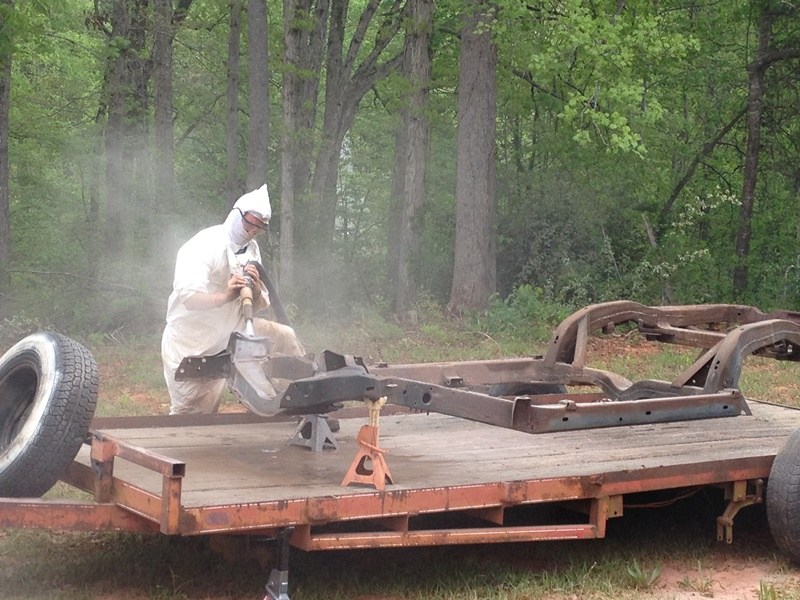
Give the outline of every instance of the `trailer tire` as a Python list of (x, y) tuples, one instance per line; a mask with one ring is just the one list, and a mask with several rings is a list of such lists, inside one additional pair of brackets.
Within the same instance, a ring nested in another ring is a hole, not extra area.
[(26, 337), (10, 348), (0, 359), (0, 497), (39, 497), (51, 488), (63, 474), (76, 455), (87, 436), (96, 405), (98, 386), (97, 365), (91, 353), (82, 345), (60, 334), (49, 332), (41, 332)]
[(770, 471), (766, 493), (766, 508), (769, 527), (777, 546), (790, 557), (793, 562), (800, 564), (800, 428), (792, 433), (776, 456)]

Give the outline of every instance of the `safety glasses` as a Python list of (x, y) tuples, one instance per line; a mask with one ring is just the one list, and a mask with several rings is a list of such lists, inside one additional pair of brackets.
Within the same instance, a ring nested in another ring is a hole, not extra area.
[(237, 209), (240, 213), (244, 227), (252, 229), (256, 229), (262, 232), (268, 231), (269, 222), (258, 223), (248, 219), (248, 214), (241, 211), (238, 207)]

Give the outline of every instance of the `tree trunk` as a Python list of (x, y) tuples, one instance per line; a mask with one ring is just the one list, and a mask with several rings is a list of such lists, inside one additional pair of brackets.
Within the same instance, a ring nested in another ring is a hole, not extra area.
[[(1, 20), (0, 25), (0, 317), (5, 316), (6, 299), (10, 294), (10, 277), (8, 271), (11, 255), (9, 191), (9, 120), (12, 58), (13, 52), (13, 33), (6, 20)], [(13, 0), (0, 0), (4, 10), (13, 10)]]
[(230, 28), (228, 42), (227, 82), (227, 116), (226, 139), (227, 174), (227, 188), (228, 208), (230, 209), (240, 195), (240, 188), (238, 176), (238, 139), (239, 81), (241, 22), (242, 5), (240, 0), (230, 0)]
[(266, 0), (248, 0), (248, 55), (249, 121), (247, 159), (246, 190), (256, 189), (267, 182), (269, 127), (269, 113), (270, 109), (269, 94), (268, 31), (268, 20)]
[(315, 293), (322, 285), (326, 290), (339, 291), (342, 287), (336, 276), (341, 270), (338, 260), (345, 260), (334, 245), (338, 204), (337, 184), (339, 163), (345, 136), (351, 127), (360, 101), (369, 90), (402, 62), (402, 51), (380, 64), (387, 45), (395, 38), (403, 19), (400, 0), (394, 0), (392, 7), (384, 9), (383, 20), (377, 27), (373, 45), (368, 52), (362, 52), (362, 47), (381, 0), (367, 0), (350, 38), (349, 46), (345, 49), (344, 40), (348, 22), (348, 0), (332, 0), (327, 52), (325, 99), (322, 133), (314, 169), (311, 193), (313, 213), (302, 222), (309, 225), (311, 235), (303, 239), (299, 245), (308, 258), (302, 287), (309, 298), (323, 300), (319, 308), (329, 307), (332, 296), (322, 297)]
[(406, 32), (403, 63), (404, 73), (412, 87), (407, 99), (408, 105), (403, 109), (397, 135), (392, 204), (390, 215), (390, 227), (388, 232), (387, 269), (389, 284), (389, 295), (395, 314), (409, 310), (415, 302), (418, 283), (419, 253), (423, 223), (423, 214), (427, 193), (427, 164), (429, 149), (429, 123), (425, 114), (431, 75), (431, 35), (434, 9), (432, 0), (412, 0)]
[(458, 130), (455, 237), (453, 280), (448, 308), (453, 314), (461, 314), (466, 310), (485, 309), (496, 287), (496, 251), (494, 233), (495, 206), (496, 112), (496, 50), (492, 42), (490, 28), (485, 25), (494, 21), (495, 8), (482, 0), (470, 0), (461, 33), (458, 105)]
[[(302, 217), (302, 202), (306, 194), (310, 175), (312, 140), (312, 131), (316, 115), (317, 98), (328, 12), (328, 0), (320, 0), (315, 4), (310, 0), (284, 0), (284, 70), (282, 91), (283, 128), (281, 161), (280, 254), (279, 276), (282, 289), (287, 297), (294, 293), (295, 281), (295, 222), (298, 215)], [(313, 30), (304, 25), (310, 22), (315, 24)]]
[(765, 89), (765, 74), (770, 65), (778, 61), (800, 58), (800, 50), (795, 43), (782, 48), (771, 48), (772, 27), (776, 18), (796, 19), (797, 9), (788, 5), (764, 6), (759, 18), (758, 31), (758, 48), (755, 60), (748, 65), (747, 137), (743, 175), (743, 184), (740, 213), (740, 221), (735, 244), (736, 262), (733, 275), (733, 292), (736, 299), (743, 302), (748, 286), (748, 265), (751, 235), (752, 221), (757, 183), (758, 167), (761, 139), (761, 122)]
[(173, 12), (171, 0), (154, 0), (153, 68), (154, 120), (154, 136), (155, 148), (153, 154), (154, 159), (153, 170), (156, 194), (156, 212), (164, 214), (172, 212), (174, 208), (175, 182), (174, 175), (173, 89), (172, 79), (173, 75)]
[(153, 66), (148, 39), (151, 21), (149, 0), (133, 0), (129, 2), (130, 12), (130, 24), (127, 41), (125, 80), (128, 92), (126, 100), (126, 117), (124, 123), (124, 159), (128, 172), (128, 193), (125, 199), (125, 228), (128, 240), (128, 254), (124, 257), (147, 269), (149, 261), (157, 256), (153, 242), (155, 217), (154, 212), (157, 203), (153, 177), (150, 137), (151, 121), (151, 95), (150, 88)]
[(111, 30), (108, 45), (110, 51), (107, 69), (107, 106), (108, 116), (105, 139), (106, 161), (106, 212), (104, 232), (108, 258), (113, 262), (124, 254), (126, 247), (125, 227), (127, 223), (126, 214), (126, 199), (129, 194), (129, 170), (125, 162), (124, 149), (127, 96), (126, 91), (127, 82), (126, 69), (127, 53), (124, 49), (127, 45), (130, 26), (130, 19), (126, 0), (114, 0), (110, 17)]
[(346, 54), (344, 50), (344, 39), (347, 21), (348, 0), (333, 0), (328, 38), (325, 98), (325, 109), (323, 119), (323, 133), (315, 166), (312, 187), (312, 197), (316, 208), (314, 218), (316, 225), (310, 244), (316, 257), (330, 258), (335, 224), (337, 201), (336, 187), (339, 162), (343, 141), (353, 122), (360, 101), (369, 90), (401, 64), (404, 54), (400, 53), (379, 63), (387, 46), (396, 36), (402, 22), (401, 1), (395, 0), (391, 8), (384, 9), (386, 17), (379, 27), (380, 32), (376, 36), (374, 45), (360, 63), (356, 62), (368, 29), (376, 14), (380, 4), (379, 0), (368, 0), (360, 17)]
[(765, 12), (761, 15), (758, 31), (758, 53), (755, 61), (748, 66), (749, 81), (747, 107), (747, 138), (743, 177), (743, 186), (740, 211), (740, 222), (736, 237), (736, 261), (733, 277), (733, 291), (735, 299), (742, 301), (748, 285), (748, 260), (751, 235), (751, 222), (756, 189), (760, 142), (761, 119), (763, 104), (765, 66), (760, 62), (769, 50), (772, 17)]
[[(116, 269), (118, 261), (135, 252), (139, 262), (153, 246), (150, 241), (154, 200), (151, 165), (148, 146), (149, 100), (148, 87), (152, 69), (151, 61), (145, 58), (146, 32), (148, 4), (147, 0), (114, 0), (108, 20), (110, 27), (108, 33), (107, 96), (108, 118), (105, 137), (106, 153), (106, 177), (105, 264), (107, 269)], [(107, 15), (97, 15), (98, 20)], [(133, 248), (134, 240), (139, 246)]]

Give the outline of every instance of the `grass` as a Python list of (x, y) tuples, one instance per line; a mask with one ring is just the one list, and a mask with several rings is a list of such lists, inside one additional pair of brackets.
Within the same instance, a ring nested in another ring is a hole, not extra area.
[[(606, 539), (589, 541), (308, 553), (291, 551), (290, 596), (295, 600), (537, 600), (671, 598), (660, 594), (667, 565), (683, 574), (677, 585), (681, 592), (711, 598), (720, 585), (714, 565), (722, 560), (771, 564), (777, 580), (761, 581), (758, 589), (747, 591), (762, 600), (800, 600), (800, 585), (793, 580), (797, 572), (778, 554), (767, 530), (763, 506), (750, 507), (737, 516), (734, 546), (717, 544), (713, 519), (720, 514), (720, 498), (710, 490), (657, 511), (626, 510), (625, 518), (609, 520)], [(245, 552), (221, 553), (211, 545), (220, 540), (107, 532), (96, 533), (0, 530), (0, 598), (11, 600), (55, 599), (66, 600), (164, 600), (260, 598), (274, 560), (269, 542), (249, 538)], [(317, 354), (325, 348), (393, 363), (476, 359), (542, 353), (548, 340), (492, 335), (436, 315), (412, 326), (383, 321), (369, 313), (344, 329), (300, 322), (296, 327), (308, 350)], [(138, 340), (90, 339), (87, 344), (95, 354), (102, 372), (97, 415), (165, 414), (167, 406), (156, 337)], [(631, 379), (653, 378), (670, 380), (695, 359), (697, 350), (646, 343), (635, 334), (615, 334), (613, 344), (593, 339), (589, 355), (589, 365), (618, 372)], [(800, 397), (798, 365), (749, 357), (740, 382), (748, 396), (796, 406)], [(63, 485), (48, 492), (49, 498), (73, 498), (77, 492)]]
[[(315, 553), (292, 552), (290, 568), (290, 596), (296, 600), (512, 600), (631, 599), (657, 597), (661, 564), (678, 565), (686, 574), (680, 589), (708, 598), (720, 586), (710, 566), (719, 556), (769, 560), (773, 549), (767, 536), (759, 533), (759, 515), (751, 515), (742, 525), (742, 541), (734, 547), (717, 545), (709, 528), (698, 530), (697, 503), (689, 503), (666, 517), (652, 512), (614, 521), (606, 540), (503, 545), (370, 550)], [(221, 559), (209, 546), (208, 539), (107, 533), (93, 534), (8, 531), (0, 539), (0, 591), (10, 600), (58, 598), (65, 600), (119, 598), (126, 600), (207, 598), (214, 600), (256, 598), (266, 582), (270, 566), (258, 563), (255, 550), (231, 563)], [(800, 587), (764, 582), (765, 598), (796, 598)]]

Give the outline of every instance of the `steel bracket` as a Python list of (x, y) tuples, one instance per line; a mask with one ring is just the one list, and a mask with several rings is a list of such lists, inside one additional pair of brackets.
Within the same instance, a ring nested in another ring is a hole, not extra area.
[(723, 514), (717, 518), (717, 538), (720, 542), (724, 540), (727, 544), (731, 544), (733, 540), (733, 530), (734, 518), (742, 508), (763, 502), (764, 483), (762, 479), (758, 479), (753, 481), (733, 481), (726, 490), (726, 499), (728, 499), (728, 504)]

